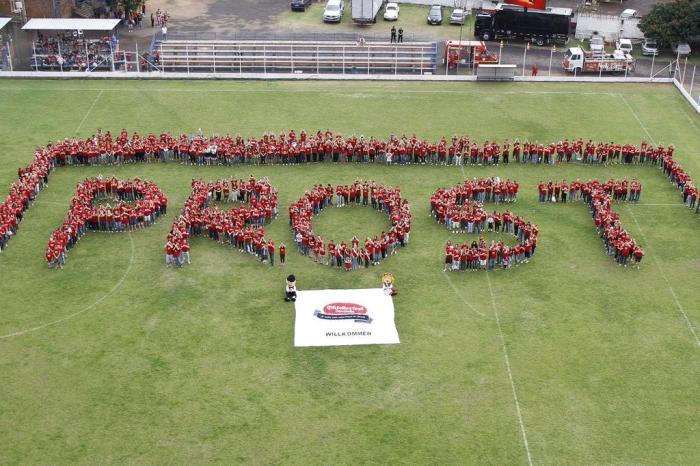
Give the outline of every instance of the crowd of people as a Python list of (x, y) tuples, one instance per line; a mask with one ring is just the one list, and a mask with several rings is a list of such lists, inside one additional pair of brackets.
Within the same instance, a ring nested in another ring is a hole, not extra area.
[(159, 7), (153, 14), (152, 12), (150, 17), (151, 23), (151, 27), (160, 27), (167, 26), (170, 19), (170, 15), (167, 10), (162, 11)]
[[(154, 183), (139, 179), (128, 180), (88, 178), (78, 184), (67, 214), (61, 226), (51, 234), (45, 254), (46, 260), (50, 268), (58, 267), (62, 268), (66, 261), (68, 250), (74, 247), (87, 230), (110, 232), (119, 232), (128, 231), (150, 225), (155, 222), (158, 216), (166, 214), (168, 201), (158, 186)], [(107, 201), (103, 204), (93, 205), (96, 201)]]
[(111, 68), (111, 54), (116, 48), (112, 38), (107, 36), (99, 39), (89, 39), (74, 32), (61, 32), (49, 35), (39, 32), (34, 43), (34, 53), (32, 67), (37, 70), (64, 70), (83, 71), (92, 70), (100, 67)]
[(462, 244), (454, 244), (449, 240), (445, 247), (445, 264), (444, 271), (476, 271), (481, 269), (492, 270), (497, 267), (505, 269), (529, 260), (534, 254), (537, 246), (538, 227), (507, 210), (503, 212), (488, 212), (482, 205), (487, 202), (502, 203), (516, 202), (519, 185), (516, 181), (495, 178), (465, 180), (461, 184), (449, 189), (440, 188), (431, 197), (431, 216), (439, 223), (444, 224), (453, 234), (464, 233), (481, 234), (485, 232), (506, 233), (511, 234), (518, 238), (519, 244), (510, 247), (502, 241), (492, 241), (489, 245), (481, 235), (478, 241)]
[(584, 184), (581, 191), (583, 200), (589, 204), (596, 229), (606, 245), (606, 253), (614, 258), (619, 265), (627, 267), (627, 265), (633, 263), (638, 267), (644, 255), (644, 251), (621, 225), (619, 216), (612, 209), (612, 205), (615, 194), (615, 189), (621, 182), (612, 180), (602, 183), (597, 180), (593, 180)]
[[(582, 198), (585, 191), (590, 189), (590, 182), (582, 182), (578, 179), (570, 183), (565, 180), (558, 182), (554, 182), (550, 180), (546, 182), (540, 182), (538, 186), (539, 202), (574, 202)], [(640, 182), (635, 178), (630, 181), (625, 178), (621, 180), (610, 180), (605, 184), (605, 188), (612, 197), (613, 201), (623, 201), (638, 202), (640, 198), (642, 187)]]
[(547, 144), (507, 139), (500, 144), (494, 141), (479, 143), (465, 135), (431, 141), (413, 136), (391, 136), (386, 140), (355, 135), (344, 137), (329, 130), (312, 133), (291, 131), (278, 134), (267, 132), (258, 138), (244, 138), (240, 135), (204, 136), (201, 130), (192, 135), (163, 133), (142, 135), (124, 130), (115, 135), (98, 129), (97, 133), (86, 140), (68, 139), (47, 145), (47, 149), (55, 153), (59, 164), (119, 164), (139, 162), (176, 162), (189, 165), (277, 164), (284, 165), (321, 162), (356, 163), (462, 165), (495, 165), (513, 163), (548, 164), (577, 162), (595, 164), (647, 164), (661, 166), (665, 160), (673, 159), (674, 147), (653, 146), (643, 141), (638, 145), (627, 145), (568, 139)]
[[(192, 180), (192, 190), (179, 216), (175, 219), (165, 245), (166, 265), (180, 267), (186, 263), (191, 263), (189, 237), (194, 234), (206, 235), (213, 240), (258, 257), (262, 261), (274, 266), (275, 260), (275, 242), (266, 238), (264, 225), (277, 216), (278, 193), (266, 177), (257, 181), (252, 175), (247, 180), (234, 178), (212, 182), (201, 180)], [(248, 203), (223, 210), (216, 206), (210, 206), (212, 202), (227, 203)], [(281, 242), (278, 249), (280, 263), (284, 264), (287, 247)]]
[[(564, 140), (560, 143), (549, 144), (547, 152), (542, 144), (506, 140), (502, 145), (493, 142), (475, 146), (468, 136), (453, 136), (448, 144), (445, 137), (436, 142), (420, 140), (415, 136), (392, 136), (387, 140), (352, 136), (347, 139), (328, 130), (309, 134), (302, 130), (298, 135), (293, 130), (276, 136), (268, 132), (260, 138), (245, 139), (239, 135), (206, 137), (201, 134), (174, 136), (168, 133), (142, 135), (124, 130), (114, 135), (100, 130), (88, 139), (66, 138), (36, 149), (32, 165), (18, 170), (18, 180), (10, 186), (7, 198), (0, 204), (0, 253), (7, 245), (9, 240), (16, 232), (25, 210), (29, 208), (37, 193), (47, 185), (50, 172), (57, 166), (74, 165), (110, 165), (141, 162), (172, 162), (184, 164), (205, 165), (256, 163), (290, 164), (327, 161), (344, 162), (407, 163), (443, 163), (447, 165), (467, 163), (503, 163), (507, 161), (533, 163), (583, 162), (604, 163), (643, 163), (660, 167), (682, 194), (682, 201), (699, 213), (696, 188), (690, 177), (673, 158), (674, 147), (653, 146), (643, 141), (638, 145), (625, 145)], [(567, 200), (578, 198), (580, 191), (568, 184)]]
[(698, 197), (699, 193), (698, 189), (694, 184), (691, 178), (679, 164), (675, 160), (670, 157), (666, 157), (663, 161), (663, 169), (670, 182), (680, 190), (682, 194), (683, 201), (689, 208), (694, 209), (696, 214), (700, 214), (700, 202), (698, 202)]
[(621, 202), (625, 201), (638, 202), (640, 198), (642, 187), (640, 182), (634, 178), (631, 182), (626, 179), (618, 180), (611, 179), (603, 183), (597, 180), (592, 180), (585, 182), (578, 180), (571, 183), (564, 181), (559, 183), (550, 181), (538, 183), (539, 202), (573, 202), (580, 199), (588, 203), (598, 232), (605, 243), (607, 255), (614, 256), (617, 263), (622, 266), (626, 266), (632, 262), (638, 267), (644, 255), (644, 251), (638, 243), (622, 228), (619, 217), (611, 208), (612, 203), (616, 201)]
[[(373, 181), (359, 179), (349, 185), (330, 186), (316, 185), (299, 200), (291, 204), (289, 208), (290, 224), (296, 245), (303, 255), (312, 257), (315, 261), (325, 265), (343, 268), (348, 271), (379, 264), (384, 259), (391, 255), (396, 254), (399, 246), (408, 245), (411, 225), (411, 216), (409, 202), (402, 198), (399, 188), (386, 187)], [(355, 236), (349, 241), (336, 242), (330, 239), (327, 243), (322, 236), (314, 233), (312, 225), (312, 217), (335, 204), (337, 208), (353, 205), (369, 206), (387, 214), (390, 219), (391, 227), (388, 232), (383, 231), (378, 235), (367, 237), (362, 241)]]

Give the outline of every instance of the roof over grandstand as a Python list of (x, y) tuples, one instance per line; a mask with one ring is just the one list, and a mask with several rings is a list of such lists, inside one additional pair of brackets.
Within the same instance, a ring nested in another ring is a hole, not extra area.
[(96, 31), (112, 31), (119, 23), (120, 19), (94, 19), (72, 18), (32, 18), (21, 28), (24, 30), (73, 30)]
[(0, 29), (1, 29), (7, 25), (11, 20), (13, 18), (1, 17), (0, 18)]

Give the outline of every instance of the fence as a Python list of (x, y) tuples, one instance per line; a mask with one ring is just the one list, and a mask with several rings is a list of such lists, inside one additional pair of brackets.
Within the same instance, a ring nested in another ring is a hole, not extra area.
[(12, 50), (12, 46), (11, 39), (0, 42), (0, 70), (9, 71), (13, 71)]
[[(167, 38), (163, 37), (161, 32), (156, 32), (151, 43), (154, 45), (153, 51), (157, 50), (157, 45), (163, 40), (222, 41), (230, 40), (235, 41), (308, 41), (321, 42), (356, 41), (362, 38), (368, 42), (389, 42), (390, 37), (388, 28), (384, 34), (367, 34), (359, 30), (355, 32), (342, 32), (326, 33), (322, 32), (294, 33), (276, 33), (249, 31), (244, 31), (232, 33), (227, 32), (221, 34), (211, 31), (178, 33), (180, 32), (167, 32)], [(429, 42), (435, 39), (431, 37), (412, 33), (404, 33), (404, 42)]]
[(696, 65), (691, 66), (686, 63), (682, 62), (677, 68), (676, 73), (676, 79), (674, 79), (674, 83), (684, 97), (694, 108), (700, 114), (700, 71)]

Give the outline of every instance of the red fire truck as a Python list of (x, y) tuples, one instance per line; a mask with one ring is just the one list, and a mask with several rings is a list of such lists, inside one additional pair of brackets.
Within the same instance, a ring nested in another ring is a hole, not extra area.
[(457, 67), (458, 65), (468, 67), (474, 67), (480, 64), (494, 64), (498, 63), (498, 55), (489, 51), (483, 41), (465, 41), (449, 40), (445, 42), (443, 64), (451, 69)]

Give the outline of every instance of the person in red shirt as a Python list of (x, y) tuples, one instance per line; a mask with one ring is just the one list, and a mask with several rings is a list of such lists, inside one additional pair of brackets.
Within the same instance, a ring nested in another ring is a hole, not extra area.
[(267, 250), (268, 256), (270, 263), (271, 266), (274, 266), (275, 249), (275, 245), (274, 241), (270, 240), (268, 240), (267, 245)]

